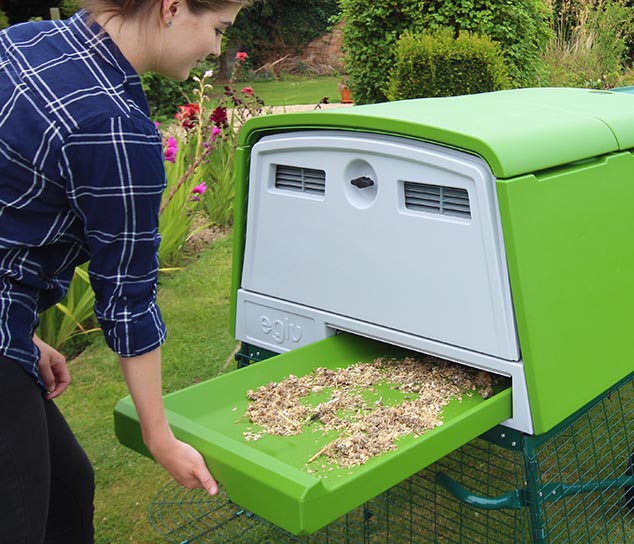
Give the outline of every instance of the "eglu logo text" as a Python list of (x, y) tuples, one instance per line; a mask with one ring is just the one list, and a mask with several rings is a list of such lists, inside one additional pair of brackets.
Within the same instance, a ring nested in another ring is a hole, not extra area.
[(293, 324), (287, 317), (279, 319), (272, 319), (262, 314), (259, 318), (260, 327), (263, 333), (268, 336), (270, 335), (279, 345), (289, 341), (293, 343), (298, 343), (302, 337), (302, 326)]

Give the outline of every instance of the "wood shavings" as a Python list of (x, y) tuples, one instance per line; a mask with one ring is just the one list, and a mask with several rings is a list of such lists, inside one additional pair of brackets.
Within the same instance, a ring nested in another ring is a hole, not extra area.
[[(262, 430), (244, 432), (245, 440), (257, 440), (263, 434), (286, 436), (298, 434), (310, 428), (326, 433), (337, 430), (338, 436), (306, 460), (308, 465), (323, 456), (342, 467), (354, 467), (381, 453), (395, 449), (397, 440), (408, 435), (419, 436), (442, 424), (440, 417), (443, 408), (453, 399), (459, 399), (476, 391), (485, 399), (493, 395), (493, 377), (485, 372), (431, 357), (397, 359), (378, 358), (368, 363), (359, 363), (337, 370), (320, 367), (308, 375), (300, 377), (290, 375), (281, 382), (273, 382), (246, 393), (249, 401), (246, 416)], [(380, 396), (379, 389), (386, 386), (401, 393), (399, 402), (388, 403)], [(320, 395), (328, 399), (311, 404), (310, 399)]]

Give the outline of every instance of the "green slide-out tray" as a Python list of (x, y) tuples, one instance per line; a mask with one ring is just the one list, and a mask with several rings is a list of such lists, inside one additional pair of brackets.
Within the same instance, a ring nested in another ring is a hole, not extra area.
[[(257, 430), (244, 416), (248, 401), (245, 392), (274, 381), (280, 381), (290, 374), (300, 376), (308, 374), (317, 367), (340, 368), (381, 356), (403, 357), (407, 352), (386, 344), (347, 334), (342, 334), (246, 367), (165, 396), (167, 416), (176, 436), (195, 447), (202, 453), (212, 472), (235, 503), (294, 534), (312, 533), (380, 493), (420, 470), (511, 416), (511, 387), (507, 386), (485, 401), (477, 393), (452, 402), (443, 410), (442, 425), (417, 438), (409, 436), (400, 440), (396, 449), (373, 458), (359, 467), (343, 468), (320, 461), (307, 466), (306, 461), (333, 439), (311, 429), (292, 437), (263, 436), (257, 441), (247, 441), (242, 433)], [(115, 429), (120, 443), (149, 456), (143, 444), (137, 416), (131, 400), (128, 396), (115, 407)]]

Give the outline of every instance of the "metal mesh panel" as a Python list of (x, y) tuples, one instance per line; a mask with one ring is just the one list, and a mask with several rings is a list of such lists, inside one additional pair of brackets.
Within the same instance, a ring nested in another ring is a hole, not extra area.
[(521, 544), (529, 531), (526, 511), (502, 510), (482, 513), (462, 504), (435, 483), (435, 477), (438, 470), (449, 473), (477, 492), (497, 494), (507, 492), (523, 482), (521, 456), (481, 440), (476, 440), (445, 457), (438, 462), (311, 535), (299, 537), (290, 534), (231, 503), (225, 494), (211, 499), (201, 490), (186, 490), (172, 483), (159, 492), (150, 509), (150, 520), (154, 528), (170, 542), (179, 544), (260, 543), (344, 544), (457, 543), (478, 543), (489, 542)]
[[(154, 528), (169, 542), (179, 544), (265, 544), (428, 544), (530, 544), (632, 544), (634, 540), (634, 374), (546, 435), (532, 437), (512, 431), (492, 432), (463, 446), (429, 467), (378, 496), (312, 535), (299, 537), (292, 535), (233, 504), (224, 494), (211, 499), (201, 490), (186, 490), (172, 483), (159, 492), (150, 509), (150, 520)], [(441, 473), (461, 485), (465, 495), (457, 498), (439, 484)], [(465, 503), (474, 497), (481, 497), (479, 509)]]
[(543, 533), (547, 542), (584, 543), (631, 544), (634, 540), (634, 516), (628, 510), (623, 480), (632, 474), (630, 455), (634, 446), (634, 378), (631, 378), (563, 428), (535, 448), (536, 474), (541, 492), (534, 498), (542, 512)]

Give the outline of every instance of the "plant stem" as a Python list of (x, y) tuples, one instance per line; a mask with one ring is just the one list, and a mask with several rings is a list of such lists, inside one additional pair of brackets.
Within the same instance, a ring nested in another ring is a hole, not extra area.
[(182, 186), (208, 155), (211, 148), (207, 148), (195, 161), (183, 174), (178, 181), (171, 190), (169, 195), (167, 199), (162, 203), (160, 209), (159, 214), (161, 214), (169, 203), (172, 200), (176, 193)]

